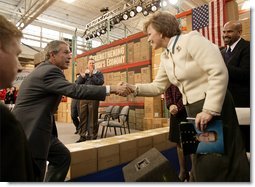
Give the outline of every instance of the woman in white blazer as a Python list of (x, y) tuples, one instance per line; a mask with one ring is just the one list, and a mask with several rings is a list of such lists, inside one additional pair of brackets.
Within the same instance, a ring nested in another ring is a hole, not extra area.
[(151, 17), (144, 25), (144, 30), (148, 35), (148, 41), (154, 49), (165, 48), (161, 55), (161, 61), (159, 69), (154, 81), (151, 83), (145, 84), (127, 85), (134, 89), (134, 95), (139, 96), (155, 96), (162, 93), (172, 84), (176, 85), (182, 93), (183, 98), (183, 103), (189, 117), (194, 117), (197, 128), (203, 131), (207, 126), (208, 122), (215, 119), (222, 119), (223, 123), (225, 153), (220, 155), (218, 154), (194, 154), (192, 160), (191, 181), (207, 182), (218, 181), (250, 181), (249, 163), (247, 158), (243, 141), (241, 135), (232, 99), (232, 97), (227, 90), (228, 80), (228, 72), (218, 47), (205, 38), (199, 32), (192, 31), (187, 34), (182, 34), (178, 22), (175, 17), (167, 12), (158, 12)]

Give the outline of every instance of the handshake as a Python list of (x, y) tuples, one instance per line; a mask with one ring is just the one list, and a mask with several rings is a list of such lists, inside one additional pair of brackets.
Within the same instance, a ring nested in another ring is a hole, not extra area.
[(121, 82), (116, 85), (111, 85), (110, 88), (110, 93), (113, 93), (117, 95), (125, 97), (135, 92), (136, 86), (125, 82)]

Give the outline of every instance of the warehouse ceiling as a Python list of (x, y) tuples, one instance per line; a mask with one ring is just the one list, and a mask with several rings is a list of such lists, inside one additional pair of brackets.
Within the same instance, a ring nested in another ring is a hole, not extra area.
[[(96, 24), (103, 20), (107, 17), (111, 17), (123, 12), (140, 3), (147, 4), (147, 5), (152, 4), (155, 0), (75, 0), (71, 4), (67, 3), (63, 0), (0, 0), (0, 13), (6, 16), (10, 20), (21, 27), (21, 29), (30, 24), (47, 26), (50, 28), (54, 28), (60, 31), (68, 32), (73, 35), (76, 29), (77, 36), (86, 37), (89, 33), (91, 28), (95, 28), (103, 25)], [(105, 34), (97, 37), (104, 43), (125, 37), (132, 34), (142, 31), (142, 26), (147, 17), (140, 13), (134, 17), (114, 25), (108, 35)], [(196, 7), (209, 2), (211, 0), (179, 0), (179, 13)], [(167, 10), (176, 15), (178, 12), (176, 8), (170, 4), (163, 10)], [(238, 6), (242, 6), (244, 0), (236, 0)]]

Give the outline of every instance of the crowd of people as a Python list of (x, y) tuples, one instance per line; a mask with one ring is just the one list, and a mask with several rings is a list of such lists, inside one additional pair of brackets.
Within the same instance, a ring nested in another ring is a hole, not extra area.
[(0, 99), (2, 103), (9, 104), (15, 104), (18, 92), (18, 91), (15, 86), (10, 87), (12, 88), (1, 89), (0, 92)]
[[(144, 31), (148, 36), (148, 41), (155, 50), (161, 48), (165, 49), (161, 54), (159, 70), (154, 80), (150, 83), (133, 85), (125, 82), (114, 85), (103, 86), (104, 80), (102, 73), (94, 68), (94, 59), (89, 60), (86, 72), (80, 74), (75, 84), (67, 81), (62, 71), (68, 68), (71, 58), (71, 52), (68, 44), (60, 40), (55, 40), (48, 43), (44, 50), (46, 60), (36, 67), (26, 78), (20, 86), (14, 109), (11, 113), (4, 105), (0, 103), (1, 115), (1, 164), (0, 181), (16, 182), (21, 181), (56, 182), (65, 180), (71, 161), (70, 152), (58, 138), (58, 134), (54, 116), (63, 95), (80, 101), (79, 106), (79, 125), (75, 124), (80, 135), (78, 142), (97, 138), (98, 127), (97, 122), (99, 101), (105, 100), (107, 95), (116, 94), (125, 97), (131, 94), (135, 96), (156, 96), (165, 92), (176, 95), (169, 97), (167, 106), (171, 115), (170, 132), (169, 139), (177, 143), (180, 164), (181, 168), (179, 176), (182, 181), (188, 178), (192, 182), (245, 182), (250, 181), (250, 167), (235, 110), (235, 106), (250, 107), (250, 91), (249, 87), (250, 73), (250, 58), (249, 43), (241, 38), (242, 27), (239, 21), (228, 21), (224, 26), (223, 38), (227, 47), (220, 52), (219, 48), (196, 31), (192, 31), (186, 34), (181, 33), (178, 20), (168, 12), (158, 11), (144, 25)], [(180, 121), (185, 120), (186, 116), (195, 118), (195, 127), (203, 132), (211, 120), (220, 119), (223, 123), (225, 152), (219, 156), (215, 154), (191, 154), (192, 168), (189, 175), (186, 168), (178, 138), (179, 133), (176, 127)], [(18, 70), (18, 56), (21, 52), (20, 41), (22, 34), (15, 26), (0, 15), (0, 89), (10, 88)]]

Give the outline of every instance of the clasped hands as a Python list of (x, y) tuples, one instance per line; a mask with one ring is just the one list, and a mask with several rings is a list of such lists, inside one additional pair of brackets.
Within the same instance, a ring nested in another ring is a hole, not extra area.
[(110, 92), (115, 94), (121, 96), (125, 97), (135, 92), (136, 86), (125, 82), (121, 82), (116, 85), (111, 85), (110, 88), (111, 86), (111, 90)]

